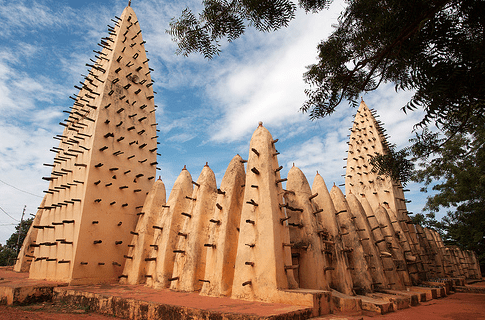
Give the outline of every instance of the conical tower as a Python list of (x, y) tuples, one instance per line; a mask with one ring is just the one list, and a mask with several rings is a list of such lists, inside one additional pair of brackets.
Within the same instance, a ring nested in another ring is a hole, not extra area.
[(209, 231), (209, 237), (207, 251), (205, 274), (201, 294), (215, 296), (230, 296), (232, 292), (232, 287), (234, 276), (235, 262), (238, 244), (241, 216), (245, 186), (245, 170), (242, 158), (237, 154), (230, 163), (222, 180), (220, 187), (217, 191), (217, 197), (215, 206), (212, 217), (209, 221), (211, 224)]
[(407, 214), (406, 201), (403, 187), (399, 181), (393, 181), (390, 177), (379, 175), (372, 170), (372, 166), (368, 161), (377, 154), (387, 154), (389, 149), (387, 137), (380, 121), (376, 120), (377, 115), (362, 101), (356, 114), (351, 130), (347, 160), (345, 186), (346, 195), (351, 193), (359, 197), (365, 197), (374, 211), (380, 206), (384, 206), (388, 212), (394, 227), (399, 234), (400, 240), (406, 255), (406, 261), (410, 268), (409, 272), (415, 283), (425, 279), (425, 274), (421, 259), (424, 254), (416, 237), (416, 231)]
[(317, 195), (313, 200), (318, 213), (316, 215), (322, 228), (319, 233), (325, 247), (324, 251), (327, 263), (330, 266), (325, 269), (325, 273), (331, 288), (348, 295), (354, 295), (352, 276), (350, 272), (349, 263), (347, 255), (340, 230), (340, 226), (337, 220), (337, 211), (322, 176), (317, 172), (312, 185), (312, 193)]
[(149, 276), (151, 275), (147, 273), (150, 263), (153, 259), (150, 255), (152, 249), (151, 245), (153, 244), (156, 230), (163, 230), (163, 227), (157, 225), (156, 223), (159, 217), (159, 213), (166, 204), (166, 192), (164, 184), (160, 177), (153, 185), (145, 200), (143, 208), (143, 213), (139, 217), (128, 254), (124, 256), (125, 260), (124, 271), (119, 282), (133, 284), (144, 283)]
[(345, 248), (354, 286), (354, 290), (359, 294), (364, 294), (373, 290), (373, 284), (372, 277), (369, 271), (369, 266), (365, 257), (366, 254), (363, 247), (362, 242), (370, 240), (363, 240), (357, 232), (351, 210), (342, 192), (335, 184), (330, 191), (330, 195), (335, 206), (338, 223), (339, 223), (340, 231)]
[[(399, 263), (399, 256), (403, 262), (404, 260), (402, 253), (402, 258), (399, 254), (402, 250), (398, 243), (393, 244), (393, 239), (391, 227), (387, 224), (381, 223), (386, 218), (382, 215), (385, 214), (385, 210), (375, 213), (370, 206), (365, 197), (363, 197), (360, 202), (361, 204), (372, 232), (376, 246), (382, 259), (382, 263), (384, 268), (384, 272), (388, 280), (389, 286), (393, 289), (404, 289), (404, 284), (403, 277), (407, 279), (409, 278), (406, 267), (403, 271), (398, 271), (397, 267)], [(401, 278), (400, 272), (404, 274)]]
[(196, 183), (191, 197), (190, 198), (191, 202), (188, 212), (182, 213), (185, 220), (178, 241), (176, 250), (174, 250), (175, 256), (173, 271), (170, 288), (175, 291), (200, 291), (205, 272), (207, 248), (213, 248), (214, 244), (208, 242), (209, 235), (208, 233), (212, 212), (216, 202), (217, 194), (217, 186), (215, 176), (207, 163), (203, 169)]
[(261, 122), (251, 138), (245, 185), (244, 202), (242, 210), (240, 229), (235, 266), (235, 272), (232, 290), (232, 297), (237, 299), (285, 302), (294, 298), (280, 290), (297, 288), (298, 284), (295, 280), (293, 270), (298, 267), (292, 264), (289, 228), (294, 226), (289, 225), (288, 220), (287, 206), (283, 203), (283, 195), (284, 191), (280, 183), (287, 180), (281, 178), (277, 158), (278, 153), (275, 148), (275, 141)]
[(376, 289), (385, 289), (389, 287), (389, 282), (384, 272), (384, 268), (382, 258), (377, 246), (376, 241), (365, 212), (362, 205), (353, 194), (349, 194), (346, 198), (356, 229), (357, 234), (358, 234), (365, 253), (365, 256), (373, 282), (373, 287)]
[(388, 204), (391, 209), (395, 212), (401, 212), (406, 209), (406, 201), (404, 197), (403, 188), (399, 182), (392, 181), (389, 177), (381, 176), (372, 171), (372, 165), (369, 164), (369, 160), (374, 156), (378, 154), (387, 154), (389, 149), (386, 135), (381, 122), (376, 119), (375, 111), (368, 108), (366, 104), (362, 101), (355, 117), (351, 130), (346, 170), (345, 188), (346, 194), (365, 195), (373, 210), (375, 210), (379, 205)]
[(312, 194), (310, 186), (302, 171), (298, 168), (294, 166), (288, 172), (287, 192), (285, 193), (286, 207), (288, 214), (288, 225), (293, 227), (289, 228), (290, 236), (290, 242), (292, 246), (292, 255), (293, 263), (299, 266), (294, 272), (300, 288), (304, 288), (322, 290), (329, 290), (329, 285), (326, 276), (325, 270), (330, 267), (325, 258), (326, 243), (324, 243), (320, 237), (319, 232), (321, 229), (318, 223), (318, 219), (316, 215), (319, 213), (312, 201), (319, 194)]
[(86, 65), (91, 68), (79, 86), (75, 86), (80, 92), (73, 97), (74, 105), (67, 113), (69, 118), (59, 124), (65, 127), (63, 133), (54, 138), (60, 141), (58, 146), (51, 149), (56, 153), (53, 164), (47, 164), (53, 168), (51, 176), (43, 178), (49, 182), (45, 203), (40, 207), (42, 214), (35, 243), (34, 257), (30, 270), (30, 278), (66, 281), (72, 284), (112, 281), (121, 275), (126, 254), (147, 194), (155, 180), (157, 148), (154, 96), (150, 71), (139, 24), (133, 8), (127, 6), (120, 17), (112, 20), (115, 26), (109, 26), (109, 36), (102, 39), (94, 59)]

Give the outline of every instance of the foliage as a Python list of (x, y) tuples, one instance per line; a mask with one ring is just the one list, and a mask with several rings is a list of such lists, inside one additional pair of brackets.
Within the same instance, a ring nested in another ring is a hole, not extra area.
[[(361, 0), (347, 1), (348, 5), (342, 13), (332, 34), (318, 45), (318, 62), (310, 66), (303, 77), (310, 87), (306, 92), (308, 99), (301, 108), (312, 120), (325, 117), (333, 113), (342, 101), (347, 100), (354, 106), (358, 104), (357, 99), (362, 93), (377, 89), (381, 83), (392, 82), (397, 90), (414, 90), (413, 98), (401, 109), (406, 112), (422, 108), (425, 113), (417, 128), (425, 128), (429, 125), (435, 125), (445, 133), (471, 133), (485, 124), (485, 42), (484, 38), (485, 22), (485, 2), (478, 0), (415, 0), (411, 2), (396, 0)], [(204, 10), (197, 16), (188, 9), (184, 10), (180, 18), (172, 20), (168, 32), (178, 44), (178, 53), (186, 55), (197, 51), (209, 59), (220, 53), (219, 41), (224, 38), (231, 42), (244, 33), (247, 26), (252, 26), (261, 31), (269, 32), (286, 26), (295, 17), (296, 4), (289, 0), (203, 0)], [(298, 5), (308, 12), (317, 12), (327, 7), (332, 0), (300, 0)], [(393, 162), (407, 166), (405, 156)], [(400, 174), (387, 167), (387, 174), (396, 177)], [(435, 151), (432, 144), (425, 152), (427, 157)], [(409, 181), (409, 175), (399, 177), (402, 182)], [(394, 155), (403, 155), (399, 150)]]
[(350, 100), (354, 105), (361, 92), (375, 90), (382, 82), (393, 82), (397, 90), (414, 90), (415, 93), (410, 102), (403, 107), (404, 111), (414, 110), (420, 107), (425, 110), (425, 116), (418, 126), (424, 126), (433, 122), (445, 130), (458, 131), (467, 126), (474, 126), (468, 120), (473, 116), (484, 115), (485, 54), (483, 50), (483, 35), (485, 24), (485, 2), (477, 0), (418, 0), (411, 3), (397, 0), (388, 1), (362, 0), (351, 2), (339, 19), (339, 24), (330, 37), (319, 45), (319, 62), (311, 66), (305, 76), (305, 80), (314, 88), (307, 91), (309, 99), (302, 108), (313, 119), (324, 117), (332, 113), (342, 100)]
[[(425, 111), (424, 118), (415, 126), (422, 129), (412, 150), (414, 160), (424, 159), (433, 154), (439, 154), (440, 148), (439, 133), (430, 133), (426, 127), (433, 124), (450, 137), (457, 133), (472, 133), (485, 125), (485, 54), (484, 50), (485, 2), (476, 0), (418, 0), (411, 3), (396, 0), (388, 1), (365, 0), (351, 2), (340, 18), (336, 29), (328, 39), (319, 45), (319, 62), (310, 67), (304, 78), (313, 88), (306, 91), (309, 99), (300, 110), (308, 112), (311, 120), (331, 115), (342, 100), (347, 100), (356, 105), (356, 100), (363, 91), (372, 91), (385, 82), (393, 82), (397, 90), (414, 90), (414, 97), (401, 109), (405, 112), (421, 108)], [(377, 169), (404, 183), (412, 178), (408, 169), (412, 166), (406, 158), (408, 153), (405, 149), (374, 157), (373, 162)]]
[[(475, 251), (480, 255), (481, 262), (485, 264), (485, 255), (483, 234), (485, 229), (484, 172), (485, 84), (485, 2), (481, 0), (415, 0), (411, 1), (389, 0), (346, 0), (348, 5), (341, 14), (332, 34), (318, 45), (318, 61), (309, 67), (303, 77), (309, 86), (306, 92), (308, 99), (300, 109), (313, 120), (331, 115), (344, 100), (354, 106), (358, 105), (358, 98), (362, 93), (375, 90), (383, 83), (393, 83), (396, 90), (410, 90), (414, 93), (410, 101), (401, 108), (405, 113), (422, 108), (425, 116), (415, 126), (416, 136), (410, 149), (397, 150), (392, 145), (387, 154), (374, 157), (373, 163), (376, 170), (404, 183), (412, 179), (430, 185), (435, 181), (439, 182), (432, 187), (438, 194), (429, 198), (426, 209), (429, 213), (415, 216), (415, 220), (440, 229), (447, 241)], [(220, 53), (219, 41), (225, 37), (231, 42), (243, 34), (248, 25), (262, 31), (272, 31), (287, 25), (295, 16), (296, 5), (288, 0), (250, 0), (246, 1), (204, 0), (204, 10), (198, 18), (187, 8), (180, 19), (172, 21), (169, 32), (178, 44), (180, 53), (186, 55), (198, 51), (208, 58)], [(330, 4), (330, 0), (301, 0), (298, 4), (308, 12), (317, 12)], [(440, 207), (456, 208), (439, 224), (433, 216)], [(414, 174), (412, 162), (422, 166)], [(429, 131), (433, 126), (437, 128), (437, 132)]]
[[(262, 32), (270, 32), (287, 26), (295, 16), (296, 4), (289, 0), (203, 0), (204, 9), (197, 17), (188, 7), (183, 11), (180, 18), (171, 20), (170, 27), (167, 31), (178, 45), (177, 53), (186, 56), (194, 51), (202, 54), (209, 59), (220, 53), (219, 42), (224, 37), (230, 42), (241, 36), (245, 31), (247, 26), (251, 26)], [(308, 12), (316, 12), (326, 7), (331, 2), (328, 0), (300, 0), (298, 4)]]
[(402, 180), (404, 185), (406, 185), (406, 182), (411, 179), (414, 171), (414, 164), (406, 159), (411, 154), (407, 148), (396, 151), (396, 146), (392, 144), (388, 146), (386, 154), (379, 154), (371, 158), (369, 162), (373, 167), (372, 171), (380, 175), (385, 175), (390, 176), (393, 180), (397, 181)]
[[(15, 228), (16, 230), (10, 237), (6, 242), (6, 245), (0, 245), (0, 266), (4, 266), (13, 265), (17, 256), (17, 240), (19, 236), (20, 222)], [(22, 227), (20, 233), (20, 239), (19, 244), (21, 247), (26, 236), (33, 221), (33, 218), (30, 218), (22, 222)]]
[[(463, 248), (475, 251), (479, 257), (481, 264), (485, 266), (485, 126), (470, 134), (449, 134), (444, 141), (437, 141), (441, 147), (435, 152), (441, 156), (421, 163), (414, 177), (416, 181), (424, 183), (426, 187), (431, 186), (438, 193), (428, 198), (425, 210), (429, 211), (428, 215), (433, 215), (442, 207), (454, 209), (449, 211), (443, 219), (442, 223), (434, 226), (442, 229), (445, 241), (450, 244), (455, 244)], [(422, 141), (420, 136), (414, 139), (416, 149), (414, 153), (418, 156), (427, 148), (420, 145), (428, 141)], [(432, 137), (437, 135), (427, 132), (426, 135)], [(432, 184), (438, 179), (439, 183)]]
[(412, 220), (413, 224), (432, 229), (436, 230), (441, 236), (443, 239), (445, 236), (445, 225), (442, 221), (438, 221), (436, 218), (436, 214), (433, 212), (429, 212), (425, 214), (421, 213), (418, 213), (414, 214), (411, 218), (411, 222)]

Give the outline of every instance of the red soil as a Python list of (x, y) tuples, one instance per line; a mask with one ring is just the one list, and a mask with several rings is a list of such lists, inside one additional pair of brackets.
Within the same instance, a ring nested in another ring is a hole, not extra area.
[(444, 298), (431, 300), (427, 302), (423, 302), (418, 306), (413, 307), (406, 309), (400, 310), (381, 316), (376, 316), (372, 317), (364, 316), (356, 317), (356, 319), (362, 319), (385, 320), (389, 319), (398, 320), (416, 320), (420, 319), (433, 320), (441, 320), (445, 319), (456, 320), (474, 320), (485, 319), (485, 294), (460, 293), (456, 293)]
[(57, 306), (51, 303), (45, 303), (41, 304), (33, 305), (22, 307), (0, 305), (0, 319), (5, 320), (116, 320), (120, 318), (111, 317), (89, 312), (85, 310), (73, 308), (72, 306)]
[[(386, 320), (390, 319), (397, 320), (416, 320), (420, 319), (433, 320), (481, 320), (485, 319), (485, 294), (455, 293), (445, 298), (437, 299), (422, 303), (418, 306), (413, 307), (388, 314), (383, 316), (379, 315), (370, 316), (366, 315), (355, 316), (333, 315), (322, 317), (324, 319), (343, 319)], [(110, 316), (105, 316), (90, 312), (80, 309), (76, 309), (71, 306), (57, 305), (49, 303), (35, 305), (22, 307), (0, 306), (0, 319), (5, 320), (92, 320), (113, 320), (120, 319)]]

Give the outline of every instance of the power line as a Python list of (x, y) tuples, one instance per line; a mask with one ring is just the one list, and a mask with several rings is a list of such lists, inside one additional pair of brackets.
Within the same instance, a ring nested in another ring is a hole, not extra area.
[(4, 183), (4, 184), (13, 188), (24, 193), (29, 194), (36, 197), (40, 198), (44, 198), (43, 197), (29, 192), (27, 191), (22, 190), (1, 180), (0, 181), (0, 182)]
[(0, 206), (0, 210), (3, 212), (12, 219), (16, 221), (20, 221), (14, 218), (9, 214), (2, 208)]

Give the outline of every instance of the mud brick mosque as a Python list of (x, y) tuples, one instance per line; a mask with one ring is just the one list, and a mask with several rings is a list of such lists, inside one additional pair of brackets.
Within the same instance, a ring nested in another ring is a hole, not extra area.
[(286, 178), (281, 178), (276, 147), (277, 141), (260, 122), (254, 133), (244, 160), (239, 154), (232, 159), (219, 186), (211, 169), (207, 164), (196, 181), (184, 167), (167, 196), (163, 181), (155, 178), (157, 163), (157, 126), (150, 68), (138, 19), (130, 5), (113, 22), (95, 54), (96, 59), (78, 92), (66, 119), (60, 123), (64, 128), (63, 133), (54, 137), (59, 142), (53, 162), (45, 165), (52, 167), (51, 176), (42, 178), (50, 182), (17, 260), (14, 271), (29, 272), (29, 278), (60, 281), (75, 285), (119, 282), (123, 284), (144, 284), (149, 287), (246, 300), (305, 305), (316, 296), (364, 296), (380, 300), (383, 292), (426, 290), (426, 286), (444, 280), (482, 279), (476, 253), (445, 246), (437, 231), (412, 224), (406, 209), (405, 191), (400, 183), (374, 173), (368, 161), (373, 155), (388, 151), (383, 125), (375, 118), (375, 111), (362, 102), (357, 111), (350, 134), (344, 193), (336, 185), (327, 190), (323, 171), (315, 176), (312, 187), (300, 169), (292, 166)]

